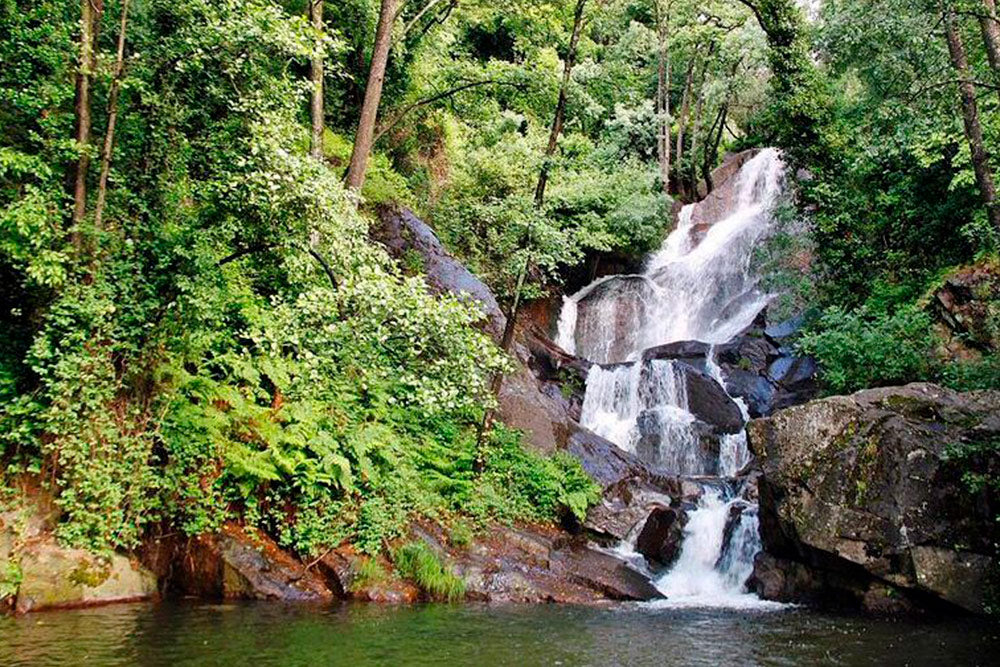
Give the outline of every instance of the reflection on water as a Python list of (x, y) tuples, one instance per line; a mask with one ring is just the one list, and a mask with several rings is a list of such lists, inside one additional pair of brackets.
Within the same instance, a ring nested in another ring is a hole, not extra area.
[(760, 665), (993, 664), (1000, 648), (1000, 627), (970, 620), (910, 622), (832, 616), (801, 610), (775, 612), (657, 609), (628, 605), (605, 609), (558, 606), (518, 606), (426, 605), (398, 608), (370, 605), (341, 605), (328, 608), (296, 607), (260, 603), (218, 605), (169, 603), (126, 605), (0, 619), (0, 664), (5, 665), (320, 665)]

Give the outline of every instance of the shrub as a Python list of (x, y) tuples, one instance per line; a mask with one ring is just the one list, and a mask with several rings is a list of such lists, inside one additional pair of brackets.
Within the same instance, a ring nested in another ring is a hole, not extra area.
[(801, 351), (817, 358), (822, 370), (822, 378), (828, 390), (834, 393), (852, 392), (868, 387), (889, 385), (929, 379), (935, 369), (933, 336), (931, 332), (931, 318), (926, 312), (914, 306), (904, 306), (892, 313), (871, 311), (866, 306), (850, 312), (836, 306), (827, 309), (804, 333), (798, 344)]

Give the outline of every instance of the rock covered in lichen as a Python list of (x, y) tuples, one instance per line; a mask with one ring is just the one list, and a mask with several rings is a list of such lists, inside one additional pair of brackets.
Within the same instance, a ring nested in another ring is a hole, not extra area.
[[(969, 467), (991, 476), (998, 473), (996, 455), (967, 457), (963, 453), (993, 448), (1000, 438), (1000, 392), (956, 392), (922, 382), (903, 387), (874, 389), (816, 401), (779, 412), (769, 418), (755, 420), (748, 425), (749, 443), (764, 473), (760, 482), (761, 530), (766, 551), (774, 558), (797, 564), (794, 572), (786, 570), (783, 582), (776, 582), (774, 561), (757, 570), (758, 588), (763, 594), (791, 600), (801, 594), (852, 597), (864, 607), (873, 587), (888, 588), (923, 602), (931, 599), (980, 613), (987, 608), (989, 583), (996, 567), (997, 524), (1000, 502), (988, 490), (969, 483)], [(805, 583), (799, 564), (812, 574)], [(789, 589), (788, 581), (800, 581)]]

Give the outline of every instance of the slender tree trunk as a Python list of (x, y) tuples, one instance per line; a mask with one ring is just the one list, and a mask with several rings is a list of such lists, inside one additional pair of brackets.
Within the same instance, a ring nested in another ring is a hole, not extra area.
[(323, 88), (324, 80), (323, 41), (323, 0), (310, 0), (310, 18), (313, 28), (316, 33), (314, 51), (311, 60), (311, 79), (313, 86), (311, 98), (311, 119), (312, 129), (310, 154), (317, 159), (321, 159), (323, 155), (324, 109), (324, 99)]
[(661, 181), (664, 194), (669, 195), (670, 187), (671, 153), (670, 132), (670, 99), (669, 95), (670, 75), (669, 40), (669, 5), (665, 9), (661, 7), (661, 1), (657, 0), (656, 4), (658, 41), (657, 100), (656, 108), (658, 119), (657, 147)]
[(372, 146), (377, 117), (392, 38), (392, 31), (400, 0), (382, 0), (380, 12), (364, 98), (349, 169), (346, 181), (348, 187), (360, 191), (364, 183), (367, 165)]
[[(997, 10), (996, 0), (983, 0), (987, 15), (980, 16), (979, 20), (988, 59), (997, 82), (1000, 83), (1000, 17)], [(997, 90), (998, 96), (1000, 96), (1000, 90)]]
[(978, 187), (985, 206), (990, 223), (1000, 231), (1000, 207), (997, 202), (995, 186), (990, 168), (988, 155), (985, 149), (982, 129), (979, 118), (975, 87), (971, 79), (966, 52), (959, 31), (956, 14), (952, 8), (944, 8), (944, 22), (950, 57), (959, 81), (958, 86), (962, 102), (963, 116), (966, 137), (970, 147), (971, 159)]
[(704, 105), (704, 91), (707, 75), (708, 63), (714, 50), (714, 44), (710, 49), (708, 55), (702, 65), (700, 74), (698, 78), (697, 93), (694, 115), (694, 123), (691, 136), (689, 183), (693, 197), (697, 198), (698, 184), (698, 153), (699, 137), (702, 127), (702, 117)]
[(702, 165), (702, 177), (706, 185), (706, 196), (711, 193), (714, 188), (714, 184), (712, 178), (712, 171), (717, 156), (718, 146), (718, 142), (714, 138), (718, 130), (718, 135), (721, 139), (721, 128), (724, 123), (728, 108), (729, 99), (726, 99), (718, 111), (712, 125), (707, 133)]
[(118, 112), (118, 101), (121, 83), (124, 71), (124, 58), (129, 0), (123, 0), (121, 11), (120, 31), (118, 36), (117, 51), (115, 66), (108, 104), (108, 122), (103, 149), (97, 199), (95, 210), (95, 229), (101, 229), (113, 148)]
[[(556, 111), (535, 193), (535, 205), (540, 208), (544, 202), (544, 196), (548, 175), (549, 161), (557, 148), (557, 142), (562, 130), (565, 115), (567, 91), (575, 61), (577, 47), (582, 29), (584, 9), (587, 0), (577, 0), (574, 17), (573, 30), (564, 66), (563, 76)], [(505, 352), (509, 350), (513, 341), (520, 302), (524, 284), (531, 265), (531, 228), (529, 227), (525, 242), (528, 247), (523, 263), (518, 275), (501, 342), (501, 347)], [(474, 469), (478, 472), (483, 472), (486, 463), (484, 445), (495, 421), (496, 411), (492, 408), (485, 411), (477, 436), (477, 452)], [(498, 396), (503, 386), (503, 374), (497, 373), (492, 377), (490, 389), (494, 396)]]
[(555, 153), (558, 145), (558, 139), (562, 132), (565, 116), (568, 88), (575, 62), (578, 43), (582, 29), (584, 8), (587, 0), (577, 0), (574, 16), (573, 30), (565, 62), (556, 110), (542, 166), (536, 188), (534, 201), (536, 206), (540, 207), (544, 201), (544, 196), (547, 183), (551, 159)]
[(685, 126), (686, 126), (689, 110), (691, 89), (693, 81), (693, 77), (695, 61), (697, 54), (694, 54), (688, 65), (678, 122), (678, 128), (676, 142), (676, 168), (678, 188), (679, 191), (683, 190), (683, 163)]
[(100, 21), (103, 10), (103, 0), (81, 0), (81, 11), (78, 71), (76, 77), (75, 110), (75, 139), (79, 156), (75, 167), (73, 192), (74, 202), (72, 221), (75, 228), (72, 234), (73, 245), (79, 250), (81, 245), (79, 226), (86, 214), (87, 186), (87, 177), (90, 161), (89, 146), (92, 123), (91, 106), (91, 84), (96, 62), (96, 47)]

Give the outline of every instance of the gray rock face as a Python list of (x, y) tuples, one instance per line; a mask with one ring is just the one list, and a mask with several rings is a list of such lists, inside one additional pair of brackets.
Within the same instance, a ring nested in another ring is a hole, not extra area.
[(974, 494), (961, 479), (965, 468), (949, 456), (954, 445), (992, 445), (994, 453), (973, 461), (979, 472), (994, 476), (1000, 471), (995, 449), (1000, 436), (1000, 392), (959, 393), (928, 384), (913, 384), (903, 387), (866, 390), (850, 396), (832, 397), (788, 409), (748, 424), (749, 443), (761, 466), (760, 513), (762, 540), (772, 560), (760, 563), (757, 576), (760, 593), (781, 599), (801, 597), (841, 597), (872, 609), (881, 589), (892, 589), (918, 606), (934, 600), (977, 612), (985, 611), (987, 582), (996, 572), (997, 516), (1000, 512), (1000, 501), (985, 490)]
[(491, 290), (446, 250), (431, 228), (408, 209), (394, 206), (381, 206), (378, 211), (379, 225), (371, 230), (372, 235), (385, 246), (391, 255), (406, 264), (412, 261), (420, 264), (419, 269), (425, 275), (428, 286), (440, 293), (445, 292), (463, 296), (480, 307), (488, 318), (487, 330), (498, 341), (502, 335), (506, 320)]
[(729, 395), (744, 399), (751, 417), (766, 416), (779, 409), (803, 403), (816, 397), (818, 390), (816, 379), (818, 368), (813, 358), (796, 356), (781, 340), (794, 334), (802, 322), (793, 320), (764, 329), (765, 314), (762, 313), (752, 327), (729, 342), (715, 347), (696, 341), (683, 341), (646, 349), (643, 354), (643, 360), (670, 359), (682, 362), (704, 373), (708, 369), (707, 358), (711, 352), (720, 368)]
[(157, 594), (156, 580), (148, 571), (132, 563), (124, 555), (114, 554), (107, 557), (99, 557), (84, 550), (61, 547), (52, 539), (26, 546), (19, 554), (22, 579), (16, 598), (16, 611), (20, 613), (59, 608), (90, 606), (110, 603), (151, 599)]

